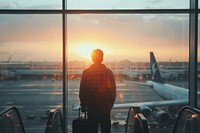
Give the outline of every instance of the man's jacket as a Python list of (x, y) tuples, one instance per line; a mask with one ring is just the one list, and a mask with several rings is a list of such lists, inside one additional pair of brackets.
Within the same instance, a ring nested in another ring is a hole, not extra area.
[(116, 98), (116, 86), (114, 78), (114, 76), (111, 70), (107, 68), (106, 67), (104, 64), (92, 64), (88, 69), (84, 70), (81, 81), (80, 85), (80, 89), (79, 96), (81, 103), (81, 105), (87, 107), (87, 110), (90, 111), (99, 111), (103, 113), (110, 113), (110, 111), (113, 105)]

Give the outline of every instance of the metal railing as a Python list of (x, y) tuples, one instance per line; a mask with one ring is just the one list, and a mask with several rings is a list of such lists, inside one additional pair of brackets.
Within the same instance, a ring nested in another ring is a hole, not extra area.
[(64, 127), (62, 115), (60, 109), (53, 109), (51, 110), (50, 110), (47, 123), (45, 131), (45, 133), (64, 133)]
[(125, 129), (125, 133), (149, 133), (147, 120), (146, 119), (143, 115), (142, 113), (141, 115), (141, 111), (139, 107), (131, 107), (128, 112), (127, 120)]
[(17, 108), (15, 107), (9, 107), (4, 110), (0, 112), (0, 133), (25, 133), (25, 131), (21, 117), (19, 112)]
[(179, 112), (178, 117), (175, 124), (173, 131), (173, 133), (200, 133), (200, 110), (198, 109), (187, 106), (183, 106)]

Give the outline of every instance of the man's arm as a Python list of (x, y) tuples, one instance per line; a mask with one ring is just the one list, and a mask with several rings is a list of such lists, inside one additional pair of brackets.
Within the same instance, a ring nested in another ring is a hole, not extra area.
[(109, 73), (109, 79), (108, 77), (109, 81), (108, 79), (109, 83), (108, 81), (108, 87), (110, 91), (110, 100), (112, 104), (113, 105), (115, 101), (116, 97), (116, 85), (114, 76), (111, 70)]
[(83, 72), (80, 84), (79, 97), (80, 101), (81, 111), (84, 112), (86, 111), (86, 100), (85, 87), (85, 76), (84, 72)]

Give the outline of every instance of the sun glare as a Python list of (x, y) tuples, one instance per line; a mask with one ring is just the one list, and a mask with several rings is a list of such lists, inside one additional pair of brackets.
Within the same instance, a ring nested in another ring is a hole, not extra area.
[(83, 46), (79, 48), (79, 52), (83, 58), (90, 59), (91, 57), (91, 53), (94, 48), (95, 50), (95, 48), (94, 44), (83, 44), (85, 45), (81, 45)]

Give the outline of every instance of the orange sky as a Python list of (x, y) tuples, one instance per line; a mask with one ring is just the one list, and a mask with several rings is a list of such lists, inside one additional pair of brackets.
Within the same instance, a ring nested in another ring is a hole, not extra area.
[[(188, 39), (187, 35), (179, 32), (185, 31), (188, 25), (184, 23), (180, 22), (181, 26), (181, 31), (177, 31), (172, 27), (171, 29), (167, 28), (170, 27), (172, 22), (167, 25), (165, 22), (158, 20), (154, 22), (154, 19), (150, 19), (148, 23), (139, 17), (135, 16), (131, 19), (127, 17), (122, 16), (118, 16), (114, 17), (112, 16), (96, 15), (98, 16), (88, 15), (78, 16), (69, 16), (68, 19), (69, 20), (68, 25), (68, 34), (69, 32), (68, 38), (69, 50), (71, 54), (71, 58), (75, 57), (75, 53), (84, 54), (79, 51), (85, 47), (92, 49), (95, 48), (101, 48), (104, 52), (106, 61), (117, 61), (125, 59), (128, 59), (132, 61), (149, 61), (149, 52), (152, 51), (157, 55), (160, 60), (164, 61), (168, 61), (172, 58), (172, 61), (188, 61)], [(168, 33), (161, 33), (166, 32)], [(88, 50), (85, 51), (88, 52)]]
[[(170, 59), (173, 61), (188, 61), (189, 42), (188, 29), (188, 15), (105, 15), (99, 14), (95, 15), (83, 14), (84, 15), (76, 14), (76, 15), (67, 15), (67, 34), (66, 38), (67, 44), (67, 52), (69, 60), (81, 60), (89, 57), (91, 50), (95, 48), (99, 48), (103, 50), (105, 54), (105, 61), (118, 61), (126, 59), (133, 61), (139, 61), (144, 62), (149, 61), (149, 51), (154, 51), (158, 61), (169, 61)], [(12, 15), (10, 16), (0, 16), (0, 20), (6, 20), (0, 24), (0, 53), (1, 55), (0, 62), (8, 59), (10, 55), (13, 55), (13, 60), (36, 61), (62, 61), (62, 38), (61, 15)]]

